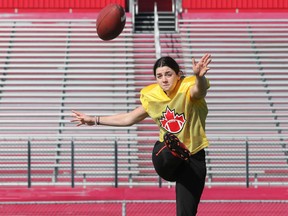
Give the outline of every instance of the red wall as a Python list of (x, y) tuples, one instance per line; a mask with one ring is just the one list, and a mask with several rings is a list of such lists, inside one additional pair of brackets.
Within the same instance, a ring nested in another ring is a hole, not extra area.
[(235, 8), (242, 9), (273, 9), (271, 10), (280, 9), (288, 9), (288, 0), (184, 0), (182, 1), (183, 7), (183, 9), (191, 10), (200, 9), (237, 9)]
[[(55, 10), (60, 9), (100, 9), (108, 4), (113, 3), (117, 3), (125, 7), (126, 5), (125, 0), (0, 0), (0, 9), (38, 9), (51, 9)], [(270, 9), (275, 10), (280, 9), (288, 9), (288, 0), (182, 0), (183, 8), (185, 10), (207, 10), (214, 9), (212, 10), (233, 9)], [(159, 5), (166, 6), (170, 9), (171, 0), (156, 0)], [(143, 10), (147, 9), (146, 7), (150, 8), (149, 4), (151, 0), (137, 0), (143, 3)]]
[(71, 9), (69, 8), (76, 9), (100, 9), (107, 5), (111, 3), (117, 3), (123, 6), (124, 8), (125, 4), (125, 0), (0, 0), (0, 9), (16, 9), (14, 8), (23, 9)]
[(157, 2), (157, 7), (158, 11), (172, 11), (172, 0), (138, 0), (139, 11), (141, 12), (154, 11), (154, 2)]

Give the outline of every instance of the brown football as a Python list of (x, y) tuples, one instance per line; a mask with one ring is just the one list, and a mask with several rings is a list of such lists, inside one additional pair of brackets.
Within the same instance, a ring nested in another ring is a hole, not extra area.
[(111, 40), (119, 36), (123, 30), (125, 26), (126, 22), (126, 16), (125, 11), (121, 5), (112, 3), (108, 5), (102, 9), (99, 13), (97, 17), (96, 24), (96, 28), (98, 36), (103, 40)]

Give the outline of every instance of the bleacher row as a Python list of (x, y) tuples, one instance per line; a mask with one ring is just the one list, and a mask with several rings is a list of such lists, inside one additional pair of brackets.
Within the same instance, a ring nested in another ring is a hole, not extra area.
[[(152, 71), (155, 55), (154, 34), (132, 33), (132, 19), (128, 16), (124, 32), (116, 39), (107, 43), (97, 38), (94, 19), (0, 19), (0, 107), (1, 185), (27, 185), (27, 179), (34, 185), (116, 185), (172, 185), (160, 180), (154, 171), (151, 162), (151, 150), (158, 135), (157, 127), (149, 118), (138, 124), (127, 128), (101, 126), (97, 127), (76, 127), (70, 121), (72, 108), (93, 115), (107, 115), (120, 112), (127, 112), (139, 105), (139, 92), (142, 87), (154, 82)], [(206, 126), (211, 145), (207, 150), (208, 185), (246, 185), (287, 184), (287, 142), (288, 122), (287, 96), (288, 90), (287, 79), (288, 20), (228, 20), (190, 19), (185, 17), (179, 20), (179, 33), (160, 33), (160, 42), (162, 55), (170, 55), (178, 61), (186, 75), (191, 74), (191, 57), (198, 59), (206, 52), (212, 53), (213, 59), (208, 76), (212, 85), (207, 97), (209, 112)], [(26, 154), (30, 151), (30, 159)]]

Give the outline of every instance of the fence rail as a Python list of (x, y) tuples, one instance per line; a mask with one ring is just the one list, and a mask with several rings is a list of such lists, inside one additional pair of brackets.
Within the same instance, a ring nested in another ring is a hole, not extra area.
[[(54, 138), (48, 137), (39, 137), (26, 139), (20, 138), (0, 138), (0, 185), (20, 185), (30, 187), (41, 185), (47, 186), (51, 185), (56, 186), (67, 185), (72, 187), (79, 186), (106, 186), (117, 187), (124, 186), (135, 187), (140, 186), (171, 187), (175, 183), (168, 182), (158, 177), (154, 170), (151, 158), (152, 149), (156, 139), (152, 137), (148, 138), (130, 137), (108, 137), (91, 137), (87, 138), (79, 137)], [(227, 186), (236, 185), (246, 187), (254, 187), (272, 185), (288, 186), (288, 152), (287, 143), (288, 137), (270, 137), (240, 138), (234, 137), (226, 138), (210, 137), (210, 145), (206, 150), (207, 177), (206, 182), (207, 187), (218, 186)]]

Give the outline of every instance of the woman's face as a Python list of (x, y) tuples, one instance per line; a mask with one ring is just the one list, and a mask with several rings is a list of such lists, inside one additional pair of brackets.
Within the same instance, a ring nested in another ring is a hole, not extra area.
[(163, 90), (168, 96), (172, 93), (177, 83), (180, 78), (180, 76), (176, 74), (176, 73), (174, 70), (167, 66), (163, 66), (165, 67), (158, 67), (156, 70), (156, 78), (157, 82)]

